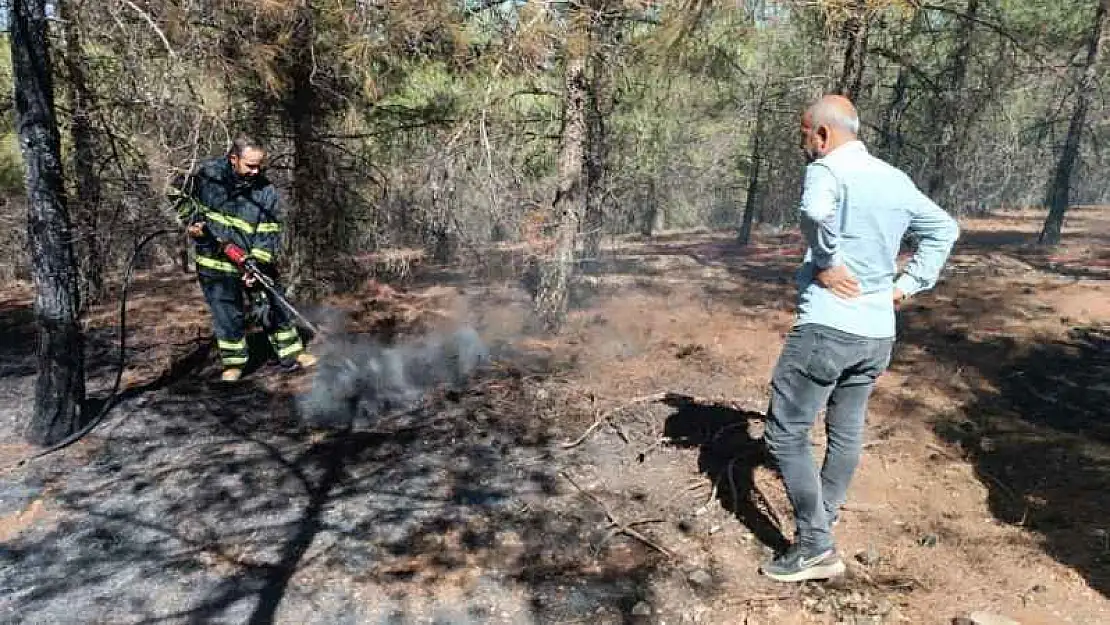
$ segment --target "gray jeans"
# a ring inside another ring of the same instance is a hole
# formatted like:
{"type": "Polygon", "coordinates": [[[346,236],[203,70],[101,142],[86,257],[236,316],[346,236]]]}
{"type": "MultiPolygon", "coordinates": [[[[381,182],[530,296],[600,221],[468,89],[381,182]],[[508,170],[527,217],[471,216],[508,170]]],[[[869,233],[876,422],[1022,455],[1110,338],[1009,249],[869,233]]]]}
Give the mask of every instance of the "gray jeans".
{"type": "Polygon", "coordinates": [[[890,364],[893,340],[861,337],[816,324],[794,327],[788,336],[772,377],[772,392],[765,430],[766,445],[780,472],[795,514],[798,541],[812,551],[834,547],[830,528],[846,498],[847,489],[860,459],[868,401],[876,380],[890,364]],[[826,408],[827,448],[822,469],[818,472],[812,453],[809,433],[821,409],[826,408]]]}

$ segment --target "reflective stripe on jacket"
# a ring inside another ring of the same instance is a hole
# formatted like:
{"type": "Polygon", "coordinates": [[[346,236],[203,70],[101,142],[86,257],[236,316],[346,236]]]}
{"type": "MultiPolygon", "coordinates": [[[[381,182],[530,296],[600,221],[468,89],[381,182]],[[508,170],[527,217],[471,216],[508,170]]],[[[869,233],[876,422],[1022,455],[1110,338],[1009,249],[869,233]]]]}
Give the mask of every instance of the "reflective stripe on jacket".
{"type": "MultiPolygon", "coordinates": [[[[269,264],[275,261],[280,248],[283,225],[276,188],[262,173],[252,179],[240,177],[235,174],[227,157],[221,156],[201,162],[192,174],[180,177],[170,186],[170,194],[178,203],[178,217],[186,224],[203,220],[216,237],[232,242],[248,251],[251,256],[261,263],[269,264]]],[[[235,266],[210,242],[196,241],[197,271],[202,274],[224,274],[237,272],[235,266]]]]}

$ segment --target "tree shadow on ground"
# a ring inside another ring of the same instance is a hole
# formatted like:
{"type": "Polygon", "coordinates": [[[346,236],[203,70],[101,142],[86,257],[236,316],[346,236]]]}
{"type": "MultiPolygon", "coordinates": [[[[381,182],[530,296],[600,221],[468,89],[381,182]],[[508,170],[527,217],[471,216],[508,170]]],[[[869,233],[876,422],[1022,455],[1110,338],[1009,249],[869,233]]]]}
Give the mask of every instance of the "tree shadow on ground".
{"type": "MultiPolygon", "coordinates": [[[[1007,328],[1053,314],[1034,299],[1040,288],[1032,269],[1070,278],[1104,278],[1108,275],[1097,263],[1090,267],[1054,256],[1056,252],[1030,245],[1036,236],[1016,229],[1011,232],[965,230],[939,285],[901,313],[893,368],[920,376],[960,376],[973,381],[973,400],[952,413],[936,417],[933,424],[939,436],[957,445],[961,457],[974,464],[980,480],[990,491],[991,512],[1003,522],[1018,524],[1044,537],[1045,552],[1082,574],[1093,588],[1110,597],[1110,456],[1110,364],[1110,344],[1107,327],[1073,327],[1067,340],[1032,342],[1007,328]]],[[[792,307],[794,295],[793,275],[801,255],[794,253],[794,239],[786,235],[742,249],[726,241],[668,242],[655,252],[690,256],[725,267],[736,283],[705,281],[706,294],[756,315],[792,307]]],[[[718,454],[728,463],[731,449],[745,449],[743,427],[735,427],[741,440],[724,443],[718,452],[703,439],[699,444],[711,480],[721,475],[718,454]]],[[[711,424],[717,418],[723,428],[744,418],[711,407],[700,419],[711,424]]],[[[1095,246],[1087,258],[1105,259],[1109,254],[1095,246]]]]}
{"type": "Polygon", "coordinates": [[[766,416],[758,412],[739,410],[727,405],[700,403],[694,398],[672,393],[662,402],[676,410],[666,420],[664,432],[674,446],[699,448],[698,468],[713,484],[717,500],[744,525],[765,545],[777,551],[789,545],[765,498],[755,483],[755,470],[770,463],[763,440],[751,432],[766,416]]]}
{"type": "Polygon", "coordinates": [[[384,416],[367,429],[310,429],[298,421],[296,397],[268,391],[248,378],[238,385],[213,384],[196,376],[180,377],[120,403],[120,417],[96,433],[101,445],[88,465],[37,476],[47,482],[58,524],[31,529],[0,548],[0,619],[32,614],[41,622],[66,622],[77,614],[89,622],[170,623],[383,623],[437,617],[449,622],[632,622],[631,607],[652,595],[648,581],[654,569],[651,559],[611,566],[588,549],[605,523],[603,513],[564,503],[552,435],[540,420],[531,418],[522,376],[506,364],[454,392],[433,392],[417,410],[384,416]]]}
{"type": "MultiPolygon", "coordinates": [[[[975,400],[954,413],[940,416],[934,424],[939,435],[955,445],[960,456],[974,464],[978,475],[989,490],[989,504],[996,518],[1042,535],[1044,548],[1051,556],[1082,574],[1093,588],[1110,597],[1110,450],[1110,355],[1110,327],[1073,327],[1068,339],[1025,346],[1005,337],[979,341],[964,339],[940,353],[949,353],[960,366],[974,367],[984,380],[975,400]]],[[[917,342],[929,344],[918,335],[917,342]]]]}
{"type": "MultiPolygon", "coordinates": [[[[38,339],[38,330],[31,305],[0,306],[0,377],[23,377],[35,375],[37,370],[36,354],[38,339]]],[[[83,335],[86,377],[90,380],[113,377],[119,365],[119,326],[86,328],[83,335]]],[[[195,344],[192,340],[171,344],[155,344],[145,339],[140,328],[129,322],[124,357],[129,363],[143,359],[144,352],[160,348],[189,349],[195,344]]]]}
{"type": "MultiPolygon", "coordinates": [[[[1012,279],[992,280],[1004,268],[971,257],[975,262],[960,262],[959,278],[943,281],[931,296],[946,303],[938,306],[911,305],[899,315],[900,338],[893,367],[950,383],[950,376],[966,380],[973,399],[954,411],[934,418],[936,433],[956,447],[954,457],[972,462],[982,483],[988,488],[990,509],[999,520],[1021,526],[1042,536],[1045,552],[1082,574],[1093,588],[1110,597],[1110,544],[1106,537],[1110,509],[1110,397],[1110,328],[1073,326],[1062,338],[1031,339],[1023,326],[1038,319],[1059,323],[1053,312],[1035,299],[1040,286],[1019,284],[1025,273],[1013,271],[1012,279]]],[[[979,243],[973,238],[964,245],[972,248],[979,243]]]]}
{"type": "Polygon", "coordinates": [[[798,237],[791,233],[763,236],[758,243],[739,245],[733,236],[717,233],[660,237],[608,250],[594,265],[592,273],[575,281],[572,302],[575,308],[585,308],[604,298],[631,291],[666,297],[684,287],[700,287],[710,302],[728,305],[736,313],[758,317],[794,307],[794,276],[802,251],[798,237]]]}
{"type": "Polygon", "coordinates": [[[986,215],[994,227],[964,229],[956,248],[957,252],[970,252],[998,258],[1003,257],[1021,264],[1026,269],[1035,269],[1061,276],[1079,279],[1110,279],[1110,229],[1105,218],[1110,214],[1104,206],[1074,206],[1069,208],[1067,218],[1068,224],[1060,246],[1044,246],[1037,243],[1041,226],[1040,215],[1034,221],[1028,214],[1000,212],[986,215]]]}
{"type": "MultiPolygon", "coordinates": [[[[160,389],[198,371],[211,356],[212,337],[205,337],[176,344],[159,346],[171,348],[180,354],[167,369],[148,381],[119,389],[113,394],[113,386],[121,365],[120,358],[118,328],[94,328],[86,331],[84,336],[85,368],[88,395],[82,413],[85,418],[84,424],[120,403],[160,389]]],[[[0,378],[24,378],[37,375],[36,351],[37,334],[31,306],[0,307],[0,343],[4,351],[0,366],[0,378]]],[[[136,348],[129,345],[124,353],[124,370],[137,359],[141,359],[148,346],[136,348]]]]}

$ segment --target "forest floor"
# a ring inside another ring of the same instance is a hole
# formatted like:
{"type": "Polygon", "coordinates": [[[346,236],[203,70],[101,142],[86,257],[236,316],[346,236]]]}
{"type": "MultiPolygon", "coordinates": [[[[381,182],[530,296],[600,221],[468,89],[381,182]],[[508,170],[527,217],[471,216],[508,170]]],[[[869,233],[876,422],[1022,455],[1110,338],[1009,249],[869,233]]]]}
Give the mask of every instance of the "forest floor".
{"type": "MultiPolygon", "coordinates": [[[[126,389],[106,421],[85,439],[61,452],[0,475],[0,623],[476,623],[939,624],[978,609],[1028,624],[1110,624],[1110,208],[1080,207],[1071,212],[1063,245],[1049,253],[1032,246],[1041,215],[1016,210],[962,221],[964,233],[940,286],[905,306],[894,360],[872,399],[864,456],[835,536],[850,571],[837,582],[782,585],[759,576],[758,567],[792,531],[789,506],[758,441],[771,370],[791,321],[799,239],[792,233],[764,232],[742,250],[725,234],[687,233],[617,241],[578,286],[568,327],[558,338],[532,338],[523,330],[528,298],[511,275],[511,252],[479,273],[424,266],[396,290],[377,288],[331,300],[351,335],[376,333],[395,340],[464,323],[475,328],[492,349],[493,360],[460,391],[431,390],[418,410],[390,415],[346,431],[306,427],[297,414],[313,373],[285,378],[261,368],[235,386],[220,385],[204,306],[193,276],[170,272],[141,274],[129,298],[126,389]]],[[[0,295],[0,468],[30,452],[17,435],[32,403],[35,344],[28,288],[16,286],[0,295]]],[[[111,385],[118,318],[113,299],[88,317],[90,394],[100,398],[111,385]]],[[[349,338],[315,343],[326,364],[339,353],[373,359],[380,353],[349,338]]],[[[820,455],[825,439],[817,427],[813,449],[820,455]]]]}

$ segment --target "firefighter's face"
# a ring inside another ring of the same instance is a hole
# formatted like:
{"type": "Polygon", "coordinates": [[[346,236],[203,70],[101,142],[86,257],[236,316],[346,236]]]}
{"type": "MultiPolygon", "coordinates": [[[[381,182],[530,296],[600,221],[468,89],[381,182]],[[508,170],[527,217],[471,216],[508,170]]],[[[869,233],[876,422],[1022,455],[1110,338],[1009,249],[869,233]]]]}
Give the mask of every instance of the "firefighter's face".
{"type": "Polygon", "coordinates": [[[246,148],[241,155],[230,155],[229,159],[235,173],[239,176],[248,178],[252,178],[260,173],[265,157],[264,151],[256,148],[246,148]]]}

